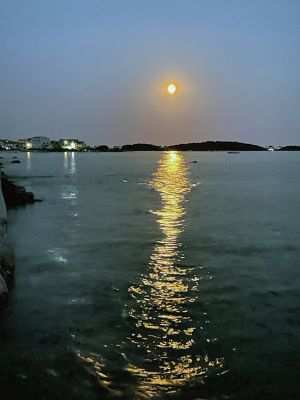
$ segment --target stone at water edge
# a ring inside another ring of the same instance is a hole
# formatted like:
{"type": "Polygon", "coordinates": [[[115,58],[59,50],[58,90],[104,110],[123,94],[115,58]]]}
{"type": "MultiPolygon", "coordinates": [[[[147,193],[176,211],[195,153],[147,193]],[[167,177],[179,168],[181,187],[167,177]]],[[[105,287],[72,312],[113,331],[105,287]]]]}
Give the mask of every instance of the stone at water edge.
{"type": "Polygon", "coordinates": [[[7,286],[3,277],[0,274],[0,307],[1,307],[7,304],[8,296],[8,291],[7,286]]]}
{"type": "Polygon", "coordinates": [[[0,273],[5,281],[8,288],[12,288],[14,283],[15,269],[15,259],[13,250],[10,245],[9,245],[5,242],[0,240],[0,273]]]}
{"type": "Polygon", "coordinates": [[[27,192],[24,187],[15,185],[15,184],[8,179],[6,175],[2,174],[1,180],[3,196],[6,204],[6,207],[16,207],[21,205],[30,204],[34,203],[35,201],[34,196],[32,192],[27,192]]]}

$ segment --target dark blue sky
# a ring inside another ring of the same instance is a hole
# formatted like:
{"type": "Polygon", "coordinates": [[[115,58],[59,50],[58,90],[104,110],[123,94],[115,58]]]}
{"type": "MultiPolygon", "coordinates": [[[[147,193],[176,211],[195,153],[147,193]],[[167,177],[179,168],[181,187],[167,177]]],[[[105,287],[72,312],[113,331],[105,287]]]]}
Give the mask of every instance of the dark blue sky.
{"type": "Polygon", "coordinates": [[[147,142],[161,144],[209,140],[236,140],[261,144],[300,144],[299,122],[300,74],[300,0],[295,0],[96,0],[0,0],[0,138],[19,138],[43,134],[52,138],[78,137],[90,144],[105,144],[114,145],[138,142],[147,142]],[[181,89],[176,97],[169,98],[161,92],[164,82],[175,80],[181,89]]]}

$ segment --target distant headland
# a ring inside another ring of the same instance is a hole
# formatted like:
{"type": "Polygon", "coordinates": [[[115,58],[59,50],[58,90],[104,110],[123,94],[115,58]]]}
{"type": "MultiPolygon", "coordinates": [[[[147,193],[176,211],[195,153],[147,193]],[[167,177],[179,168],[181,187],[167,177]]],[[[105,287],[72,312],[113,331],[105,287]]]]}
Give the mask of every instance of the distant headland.
{"type": "Polygon", "coordinates": [[[121,152],[144,151],[164,151],[168,150],[187,151],[227,151],[231,152],[248,151],[300,151],[300,146],[296,145],[280,146],[276,147],[272,146],[263,147],[258,145],[233,141],[210,141],[187,143],[177,144],[165,146],[160,146],[152,144],[144,143],[127,144],[120,146],[115,146],[111,147],[104,145],[88,146],[84,141],[77,139],[70,139],[50,140],[50,138],[42,136],[31,137],[33,138],[21,139],[17,141],[4,139],[0,139],[0,151],[8,151],[12,150],[16,151],[31,151],[60,152],[64,151],[93,152],[121,152]]]}
{"type": "Polygon", "coordinates": [[[189,151],[263,151],[267,149],[257,145],[237,142],[213,141],[205,141],[207,142],[193,143],[187,143],[161,147],[149,144],[141,144],[125,145],[121,147],[122,151],[157,151],[166,150],[189,151]]]}
{"type": "MultiPolygon", "coordinates": [[[[258,145],[233,141],[206,141],[204,142],[186,143],[167,146],[159,146],[151,144],[146,144],[140,143],[129,145],[124,145],[120,147],[120,151],[159,151],[166,150],[189,151],[300,151],[300,146],[281,146],[276,148],[272,146],[264,147],[258,145]]],[[[114,149],[108,149],[109,152],[114,149]]]]}

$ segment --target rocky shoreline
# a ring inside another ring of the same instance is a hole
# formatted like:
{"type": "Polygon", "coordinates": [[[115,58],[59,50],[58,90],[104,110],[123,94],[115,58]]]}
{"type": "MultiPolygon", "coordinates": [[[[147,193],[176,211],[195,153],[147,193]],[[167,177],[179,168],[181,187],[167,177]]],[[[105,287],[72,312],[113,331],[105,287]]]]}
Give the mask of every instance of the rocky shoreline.
{"type": "Polygon", "coordinates": [[[6,305],[8,301],[8,291],[13,287],[15,272],[15,261],[14,252],[10,245],[7,242],[7,209],[27,204],[31,204],[36,201],[34,197],[33,193],[26,191],[24,187],[19,186],[10,181],[6,175],[2,172],[1,174],[0,197],[0,308],[6,305]]]}
{"type": "Polygon", "coordinates": [[[17,185],[8,179],[7,175],[2,172],[1,177],[1,186],[5,204],[7,208],[11,208],[27,204],[31,204],[38,200],[34,199],[34,194],[31,192],[27,192],[25,188],[17,185]]]}

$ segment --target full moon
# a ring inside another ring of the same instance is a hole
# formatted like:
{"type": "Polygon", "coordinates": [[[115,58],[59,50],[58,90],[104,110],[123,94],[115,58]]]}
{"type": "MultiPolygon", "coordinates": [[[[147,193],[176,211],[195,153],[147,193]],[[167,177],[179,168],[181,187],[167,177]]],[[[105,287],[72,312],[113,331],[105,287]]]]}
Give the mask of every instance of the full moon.
{"type": "Polygon", "coordinates": [[[177,89],[175,85],[175,84],[172,83],[168,85],[167,90],[170,95],[174,95],[177,89]]]}

